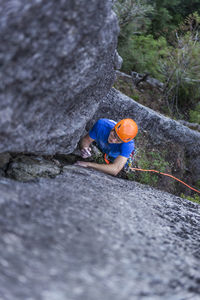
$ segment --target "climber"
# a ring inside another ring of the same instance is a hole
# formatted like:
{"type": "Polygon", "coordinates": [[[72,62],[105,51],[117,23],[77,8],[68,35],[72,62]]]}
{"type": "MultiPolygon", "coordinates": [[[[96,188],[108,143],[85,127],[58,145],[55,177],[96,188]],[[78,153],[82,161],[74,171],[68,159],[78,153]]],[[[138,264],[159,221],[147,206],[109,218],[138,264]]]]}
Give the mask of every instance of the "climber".
{"type": "Polygon", "coordinates": [[[103,172],[109,174],[116,176],[123,168],[126,164],[131,154],[134,150],[134,138],[137,134],[138,130],[137,124],[131,119],[124,119],[116,123],[115,121],[107,119],[99,119],[94,125],[87,135],[83,137],[80,142],[80,146],[81,154],[82,158],[87,158],[91,156],[91,150],[90,146],[93,141],[95,141],[98,147],[105,155],[105,160],[107,164],[100,164],[92,162],[84,161],[77,161],[75,164],[84,167],[90,167],[103,172]]]}

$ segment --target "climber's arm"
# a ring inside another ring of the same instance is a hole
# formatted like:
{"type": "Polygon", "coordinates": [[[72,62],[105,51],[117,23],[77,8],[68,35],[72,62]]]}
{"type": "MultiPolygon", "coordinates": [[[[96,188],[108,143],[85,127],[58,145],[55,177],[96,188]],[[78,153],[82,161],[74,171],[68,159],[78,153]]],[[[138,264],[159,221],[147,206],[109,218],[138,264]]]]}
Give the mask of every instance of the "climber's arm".
{"type": "Polygon", "coordinates": [[[80,149],[87,148],[89,148],[90,144],[95,140],[93,139],[88,135],[90,134],[88,134],[86,135],[81,139],[80,144],[80,149]]]}
{"type": "Polygon", "coordinates": [[[87,162],[79,161],[75,164],[78,165],[85,167],[90,167],[108,174],[115,176],[120,172],[126,163],[127,162],[127,158],[120,155],[113,161],[115,162],[108,164],[100,164],[91,162],[87,162]]]}

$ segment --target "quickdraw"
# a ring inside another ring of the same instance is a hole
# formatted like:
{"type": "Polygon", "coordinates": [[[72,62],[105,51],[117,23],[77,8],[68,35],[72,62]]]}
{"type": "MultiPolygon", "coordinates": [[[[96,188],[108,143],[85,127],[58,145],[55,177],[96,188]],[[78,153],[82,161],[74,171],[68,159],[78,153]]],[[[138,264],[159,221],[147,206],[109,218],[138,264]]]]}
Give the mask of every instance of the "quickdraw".
{"type": "MultiPolygon", "coordinates": [[[[130,155],[130,156],[127,161],[128,168],[129,167],[131,167],[133,161],[136,154],[136,150],[134,150],[130,155]]],[[[104,157],[104,161],[107,163],[105,164],[110,164],[110,162],[107,154],[105,152],[104,157]]]]}

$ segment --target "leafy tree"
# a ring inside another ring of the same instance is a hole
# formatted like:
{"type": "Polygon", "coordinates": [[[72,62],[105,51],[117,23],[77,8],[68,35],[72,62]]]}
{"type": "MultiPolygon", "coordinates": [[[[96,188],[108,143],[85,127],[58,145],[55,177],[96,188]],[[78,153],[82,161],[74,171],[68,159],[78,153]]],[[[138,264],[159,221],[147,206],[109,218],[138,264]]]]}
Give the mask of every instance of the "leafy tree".
{"type": "Polygon", "coordinates": [[[146,0],[118,0],[114,2],[114,9],[118,17],[119,24],[120,28],[119,40],[119,44],[120,42],[124,44],[129,38],[131,36],[137,34],[141,34],[146,31],[149,26],[150,20],[146,15],[151,13],[152,11],[152,6],[146,4],[146,0]]]}
{"type": "Polygon", "coordinates": [[[142,20],[143,20],[146,13],[152,11],[152,7],[149,5],[147,5],[145,0],[116,0],[114,4],[114,9],[118,16],[119,25],[122,31],[123,28],[131,23],[134,23],[135,27],[140,27],[141,25],[142,20]]]}
{"type": "Polygon", "coordinates": [[[153,6],[154,9],[154,13],[152,14],[151,21],[151,25],[149,29],[149,32],[155,37],[157,37],[161,35],[168,37],[168,34],[172,31],[188,16],[196,11],[196,12],[200,14],[200,1],[198,0],[189,0],[191,1],[185,0],[148,0],[147,3],[153,6]]]}
{"type": "Polygon", "coordinates": [[[172,8],[171,9],[169,5],[168,8],[170,10],[171,10],[173,15],[177,14],[181,15],[184,20],[187,16],[188,16],[195,12],[196,11],[199,15],[200,13],[200,1],[198,0],[189,0],[191,1],[185,0],[181,0],[179,4],[176,5],[172,8]]]}
{"type": "MultiPolygon", "coordinates": [[[[122,70],[128,73],[135,71],[139,73],[148,73],[153,77],[155,77],[165,83],[164,96],[169,109],[173,113],[182,113],[190,110],[194,108],[200,97],[200,81],[199,77],[200,71],[200,65],[199,61],[200,53],[200,38],[198,33],[200,21],[200,18],[197,12],[200,12],[200,0],[191,0],[188,4],[188,0],[115,0],[115,10],[118,15],[120,27],[121,29],[118,42],[118,50],[123,59],[123,63],[122,70]],[[194,14],[189,15],[190,11],[194,14]],[[195,14],[194,9],[197,11],[195,14]]],[[[200,115],[195,112],[195,115],[200,115]]]]}
{"type": "Polygon", "coordinates": [[[188,32],[180,36],[176,32],[176,41],[177,45],[176,48],[171,48],[167,60],[160,61],[161,71],[165,79],[165,83],[164,96],[169,108],[172,113],[176,112],[179,113],[179,108],[183,111],[194,105],[197,101],[200,95],[200,90],[199,85],[200,81],[199,77],[200,71],[200,65],[199,61],[200,53],[200,48],[199,37],[198,32],[188,32]]]}
{"type": "Polygon", "coordinates": [[[124,58],[122,70],[130,73],[133,70],[140,73],[149,73],[151,76],[161,80],[164,79],[160,71],[159,60],[167,57],[168,53],[168,48],[166,40],[163,36],[155,40],[152,35],[145,36],[141,35],[142,36],[134,36],[130,38],[126,48],[122,47],[119,50],[120,55],[124,58]]]}
{"type": "MultiPolygon", "coordinates": [[[[150,24],[150,16],[152,12],[152,6],[148,5],[146,0],[116,0],[114,6],[114,8],[118,16],[119,23],[120,27],[120,33],[118,41],[118,50],[123,59],[123,65],[122,70],[126,72],[131,72],[132,70],[141,72],[146,70],[148,70],[147,63],[148,59],[146,51],[150,42],[151,38],[150,36],[145,39],[144,36],[144,42],[146,42],[146,50],[140,53],[140,55],[137,53],[140,48],[143,41],[143,37],[139,37],[146,31],[150,24]]],[[[148,54],[150,59],[148,65],[150,65],[154,56],[153,52],[148,54]]]]}
{"type": "Polygon", "coordinates": [[[169,32],[173,31],[182,19],[181,13],[177,13],[176,8],[180,6],[182,0],[148,0],[148,3],[153,6],[154,10],[154,14],[152,16],[151,21],[151,25],[149,29],[149,32],[155,37],[157,37],[161,35],[167,36],[169,32]]]}

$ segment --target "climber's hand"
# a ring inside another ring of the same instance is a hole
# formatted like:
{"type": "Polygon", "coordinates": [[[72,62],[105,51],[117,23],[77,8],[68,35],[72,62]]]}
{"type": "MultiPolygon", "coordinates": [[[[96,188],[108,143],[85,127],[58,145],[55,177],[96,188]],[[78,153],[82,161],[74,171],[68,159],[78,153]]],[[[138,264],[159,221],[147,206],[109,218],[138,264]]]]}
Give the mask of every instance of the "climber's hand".
{"type": "Polygon", "coordinates": [[[90,162],[89,164],[89,162],[81,161],[77,161],[74,165],[78,166],[87,167],[85,168],[89,167],[90,162]]]}
{"type": "Polygon", "coordinates": [[[92,153],[91,155],[91,148],[89,147],[85,147],[81,149],[81,157],[85,159],[86,158],[91,157],[92,153]]]}

